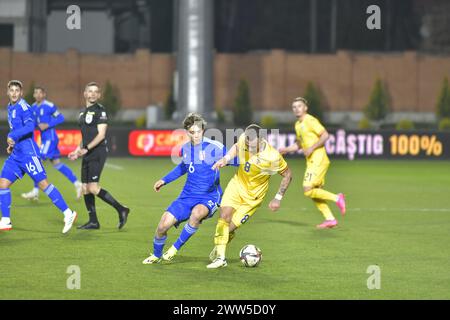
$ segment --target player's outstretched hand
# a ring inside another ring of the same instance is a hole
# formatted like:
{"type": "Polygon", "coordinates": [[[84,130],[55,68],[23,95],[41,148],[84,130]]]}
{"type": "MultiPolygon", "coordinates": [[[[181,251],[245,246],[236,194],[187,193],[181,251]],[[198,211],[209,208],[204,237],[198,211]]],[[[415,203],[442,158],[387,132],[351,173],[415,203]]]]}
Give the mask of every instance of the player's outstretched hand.
{"type": "Polygon", "coordinates": [[[165,183],[163,180],[158,180],[154,185],[154,190],[155,192],[159,192],[161,188],[165,183]]]}
{"type": "Polygon", "coordinates": [[[7,154],[11,154],[13,150],[13,146],[9,145],[8,144],[7,150],[6,148],[7,154]]]}
{"type": "Polygon", "coordinates": [[[281,201],[276,199],[273,199],[269,204],[269,208],[274,212],[278,210],[279,209],[281,205],[281,201]]]}
{"type": "Polygon", "coordinates": [[[288,151],[289,150],[285,147],[281,147],[283,148],[279,148],[278,151],[281,155],[283,155],[287,153],[288,151]]]}
{"type": "Polygon", "coordinates": [[[88,153],[88,150],[85,148],[78,148],[77,151],[77,156],[80,157],[81,157],[88,153]]]}
{"type": "Polygon", "coordinates": [[[76,151],[74,151],[70,153],[69,154],[68,156],[69,160],[73,161],[77,159],[78,157],[78,155],[76,151]]]}
{"type": "Polygon", "coordinates": [[[223,158],[219,160],[212,166],[213,171],[214,170],[219,169],[227,165],[227,160],[225,158],[223,158]]]}
{"type": "Polygon", "coordinates": [[[7,140],[7,144],[12,147],[15,145],[15,142],[12,138],[8,137],[7,140]]]}

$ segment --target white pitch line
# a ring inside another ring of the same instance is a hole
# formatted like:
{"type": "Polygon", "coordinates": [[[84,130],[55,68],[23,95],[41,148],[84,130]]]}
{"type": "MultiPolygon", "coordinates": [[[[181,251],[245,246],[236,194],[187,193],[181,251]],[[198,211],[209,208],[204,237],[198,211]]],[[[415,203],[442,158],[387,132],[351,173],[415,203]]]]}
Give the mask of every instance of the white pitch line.
{"type": "Polygon", "coordinates": [[[124,168],[120,166],[107,163],[106,162],[105,166],[112,169],[119,170],[124,170],[124,168]]]}

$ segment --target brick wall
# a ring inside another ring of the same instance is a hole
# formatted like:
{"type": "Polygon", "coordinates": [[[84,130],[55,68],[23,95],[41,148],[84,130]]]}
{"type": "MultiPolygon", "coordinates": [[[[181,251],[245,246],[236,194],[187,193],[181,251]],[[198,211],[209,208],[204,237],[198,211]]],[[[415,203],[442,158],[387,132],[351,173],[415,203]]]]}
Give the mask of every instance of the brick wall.
{"type": "MultiPolygon", "coordinates": [[[[215,54],[214,92],[216,105],[228,109],[233,103],[239,79],[245,79],[249,81],[253,106],[261,110],[289,110],[292,98],[301,95],[304,91],[309,80],[319,85],[325,97],[328,111],[360,111],[366,103],[377,76],[386,81],[392,100],[394,111],[433,112],[439,90],[445,76],[450,77],[450,56],[440,56],[424,55],[413,52],[384,54],[378,53],[356,53],[341,51],[334,55],[327,54],[317,55],[290,53],[280,50],[245,54],[215,54]]],[[[175,65],[174,56],[167,54],[154,54],[146,50],[139,50],[135,54],[111,55],[80,54],[74,50],[70,50],[63,54],[37,54],[13,52],[9,49],[0,48],[0,87],[4,88],[8,80],[13,78],[23,80],[26,86],[33,82],[45,86],[49,92],[49,99],[65,108],[77,108],[83,103],[82,92],[85,84],[90,81],[96,81],[102,84],[109,80],[119,88],[124,108],[142,108],[150,104],[160,104],[165,101],[169,90],[175,65]]],[[[0,104],[5,105],[7,100],[5,95],[0,93],[0,104]]]]}

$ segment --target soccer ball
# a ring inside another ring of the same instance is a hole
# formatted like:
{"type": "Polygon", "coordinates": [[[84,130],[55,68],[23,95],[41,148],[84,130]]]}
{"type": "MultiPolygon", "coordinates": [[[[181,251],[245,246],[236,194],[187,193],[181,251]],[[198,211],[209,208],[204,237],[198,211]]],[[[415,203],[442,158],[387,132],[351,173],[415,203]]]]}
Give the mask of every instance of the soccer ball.
{"type": "Polygon", "coordinates": [[[260,262],[262,258],[262,253],[260,249],[254,245],[250,244],[248,244],[243,247],[240,251],[240,259],[242,263],[245,267],[256,267],[260,262]]]}

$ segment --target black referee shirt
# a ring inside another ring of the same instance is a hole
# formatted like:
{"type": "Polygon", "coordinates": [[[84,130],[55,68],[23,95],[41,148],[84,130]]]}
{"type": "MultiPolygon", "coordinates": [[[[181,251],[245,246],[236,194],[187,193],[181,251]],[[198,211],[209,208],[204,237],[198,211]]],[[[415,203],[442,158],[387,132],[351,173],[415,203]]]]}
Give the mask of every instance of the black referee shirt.
{"type": "MultiPolygon", "coordinates": [[[[80,113],[79,118],[79,125],[81,129],[83,146],[87,146],[97,135],[98,133],[97,124],[108,124],[108,117],[105,107],[98,103],[91,106],[86,108],[80,113]]],[[[97,149],[106,149],[107,144],[106,137],[104,140],[91,150],[89,150],[89,153],[97,149]]]]}

